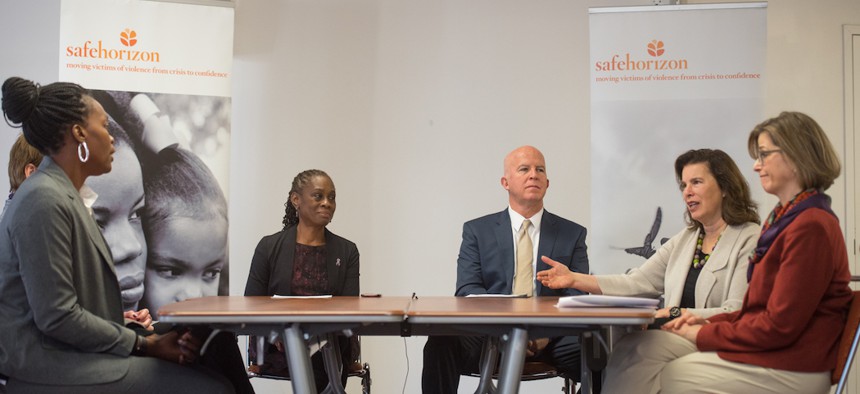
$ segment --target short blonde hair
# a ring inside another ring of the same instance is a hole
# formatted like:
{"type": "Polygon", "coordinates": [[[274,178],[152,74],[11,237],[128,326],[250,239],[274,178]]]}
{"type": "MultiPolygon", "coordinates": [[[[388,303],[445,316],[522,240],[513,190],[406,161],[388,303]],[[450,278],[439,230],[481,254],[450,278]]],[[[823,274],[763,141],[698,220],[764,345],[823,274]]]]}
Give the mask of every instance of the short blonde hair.
{"type": "Polygon", "coordinates": [[[754,159],[758,157],[758,137],[764,133],[769,135],[776,147],[780,148],[782,152],[795,166],[804,190],[811,188],[823,190],[829,188],[840,174],[841,166],[839,159],[830,141],[818,123],[809,116],[799,112],[782,112],[779,116],[766,120],[755,127],[750,133],[748,143],[748,149],[750,156],[754,159]]]}

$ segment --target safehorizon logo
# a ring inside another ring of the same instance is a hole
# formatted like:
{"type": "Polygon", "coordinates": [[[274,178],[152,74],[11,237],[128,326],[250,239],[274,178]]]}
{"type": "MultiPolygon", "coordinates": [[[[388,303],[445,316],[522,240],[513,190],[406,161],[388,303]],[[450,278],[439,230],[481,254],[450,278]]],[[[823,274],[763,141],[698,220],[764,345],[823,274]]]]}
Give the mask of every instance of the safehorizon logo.
{"type": "Polygon", "coordinates": [[[136,45],[137,41],[137,35],[135,31],[127,28],[127,29],[120,33],[120,39],[121,43],[125,46],[132,46],[136,45]]]}
{"type": "Polygon", "coordinates": [[[664,51],[664,42],[656,40],[652,40],[647,46],[647,50],[649,54],[653,57],[658,57],[663,55],[664,51]]]}
{"type": "Polygon", "coordinates": [[[156,51],[143,51],[132,49],[138,42],[137,34],[135,30],[127,28],[119,34],[119,40],[122,45],[129,49],[118,49],[112,48],[103,44],[102,40],[99,40],[94,43],[90,40],[85,41],[82,46],[66,46],[66,57],[133,61],[149,63],[160,63],[160,53],[156,51]]]}
{"type": "Polygon", "coordinates": [[[688,69],[688,61],[685,59],[661,59],[665,52],[665,46],[663,42],[655,39],[648,43],[646,47],[647,53],[656,60],[640,60],[633,57],[628,53],[623,55],[614,54],[610,60],[601,61],[595,62],[595,71],[631,71],[654,70],[684,70],[688,69]]]}

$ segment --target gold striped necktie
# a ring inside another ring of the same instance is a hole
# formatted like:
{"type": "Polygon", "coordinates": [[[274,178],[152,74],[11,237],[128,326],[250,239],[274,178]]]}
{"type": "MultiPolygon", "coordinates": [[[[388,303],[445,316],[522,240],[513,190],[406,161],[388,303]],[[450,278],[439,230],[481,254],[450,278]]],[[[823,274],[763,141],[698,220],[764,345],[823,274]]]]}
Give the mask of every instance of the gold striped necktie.
{"type": "Polygon", "coordinates": [[[528,296],[532,296],[534,291],[533,258],[533,243],[528,233],[528,229],[531,225],[531,221],[527,219],[523,221],[520,229],[517,234],[517,249],[516,270],[513,288],[513,294],[518,295],[524,294],[528,296]]]}

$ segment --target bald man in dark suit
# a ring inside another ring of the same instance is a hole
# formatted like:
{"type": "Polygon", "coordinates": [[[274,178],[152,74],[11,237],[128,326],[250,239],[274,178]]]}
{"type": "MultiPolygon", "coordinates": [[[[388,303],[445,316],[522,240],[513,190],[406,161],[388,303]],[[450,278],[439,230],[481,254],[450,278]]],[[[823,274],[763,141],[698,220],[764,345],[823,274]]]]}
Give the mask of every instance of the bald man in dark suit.
{"type": "MultiPolygon", "coordinates": [[[[534,273],[551,268],[539,258],[545,256],[568,266],[572,272],[589,273],[585,241],[587,231],[584,227],[546,211],[542,204],[549,184],[544,157],[540,151],[530,146],[523,146],[508,154],[504,162],[504,174],[500,183],[509,193],[509,208],[465,223],[458,260],[456,296],[465,296],[473,294],[511,294],[523,292],[529,296],[563,296],[581,294],[578,290],[568,289],[554,290],[543,286],[534,280],[534,273]],[[524,288],[516,284],[517,259],[516,240],[524,225],[533,249],[531,273],[524,288]]],[[[478,372],[481,349],[486,339],[481,337],[432,336],[428,340],[424,349],[424,368],[422,378],[423,393],[457,393],[460,374],[478,372]]],[[[580,350],[577,336],[534,339],[529,342],[527,361],[543,361],[554,365],[562,372],[577,379],[580,374],[580,350]]]]}

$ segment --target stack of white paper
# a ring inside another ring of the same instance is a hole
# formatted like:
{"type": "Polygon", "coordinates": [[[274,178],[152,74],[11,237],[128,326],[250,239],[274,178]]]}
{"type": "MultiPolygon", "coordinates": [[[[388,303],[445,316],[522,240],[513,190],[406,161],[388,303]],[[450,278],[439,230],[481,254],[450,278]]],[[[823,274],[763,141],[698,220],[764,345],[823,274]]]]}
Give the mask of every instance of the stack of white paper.
{"type": "Polygon", "coordinates": [[[468,298],[526,298],[529,296],[525,294],[470,294],[465,297],[468,298]]]}
{"type": "Polygon", "coordinates": [[[660,300],[647,298],[614,296],[600,295],[579,295],[577,296],[560,297],[556,306],[560,308],[567,307],[615,307],[656,308],[660,300]]]}

